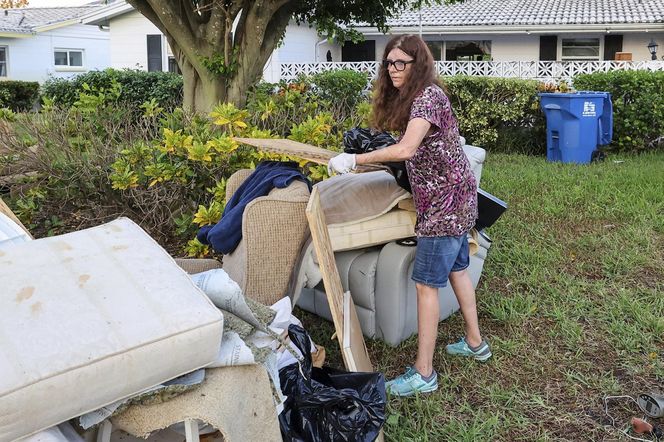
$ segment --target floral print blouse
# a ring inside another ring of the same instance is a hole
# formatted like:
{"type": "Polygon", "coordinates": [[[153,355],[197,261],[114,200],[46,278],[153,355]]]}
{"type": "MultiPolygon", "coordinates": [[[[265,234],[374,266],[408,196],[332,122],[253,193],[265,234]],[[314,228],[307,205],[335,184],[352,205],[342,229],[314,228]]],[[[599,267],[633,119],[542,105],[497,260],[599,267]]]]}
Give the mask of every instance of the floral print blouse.
{"type": "Polygon", "coordinates": [[[409,119],[422,118],[432,124],[429,135],[425,137],[412,158],[406,164],[417,214],[415,233],[419,236],[429,237],[436,236],[460,236],[466,233],[474,226],[477,215],[477,185],[468,160],[459,142],[458,124],[453,112],[448,98],[439,86],[431,85],[424,89],[413,101],[409,119]]]}

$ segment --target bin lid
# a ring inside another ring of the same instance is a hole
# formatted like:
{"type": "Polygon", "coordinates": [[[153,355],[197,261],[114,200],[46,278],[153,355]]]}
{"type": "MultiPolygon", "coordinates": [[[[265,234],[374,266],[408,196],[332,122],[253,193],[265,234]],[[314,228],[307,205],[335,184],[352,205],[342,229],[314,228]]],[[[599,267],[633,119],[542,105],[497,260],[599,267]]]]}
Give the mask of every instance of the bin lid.
{"type": "Polygon", "coordinates": [[[539,93],[538,95],[541,97],[546,97],[569,98],[606,98],[610,96],[609,92],[582,91],[581,91],[570,93],[539,93]]]}

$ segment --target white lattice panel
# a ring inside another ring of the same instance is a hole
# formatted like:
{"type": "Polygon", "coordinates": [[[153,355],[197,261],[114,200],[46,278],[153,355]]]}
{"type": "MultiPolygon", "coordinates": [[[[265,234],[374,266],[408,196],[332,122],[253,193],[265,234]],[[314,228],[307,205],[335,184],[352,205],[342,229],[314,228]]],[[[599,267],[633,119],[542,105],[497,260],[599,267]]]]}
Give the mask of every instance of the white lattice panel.
{"type": "MultiPolygon", "coordinates": [[[[570,80],[576,75],[585,73],[604,72],[615,70],[641,70],[664,71],[664,61],[634,62],[624,61],[505,61],[437,61],[436,66],[437,73],[442,76],[451,76],[460,75],[534,79],[545,81],[551,81],[570,80]]],[[[367,73],[370,80],[377,76],[380,63],[373,61],[366,62],[333,62],[311,63],[281,63],[280,68],[281,79],[288,81],[295,79],[299,74],[310,75],[325,71],[337,69],[348,69],[367,73]]]]}

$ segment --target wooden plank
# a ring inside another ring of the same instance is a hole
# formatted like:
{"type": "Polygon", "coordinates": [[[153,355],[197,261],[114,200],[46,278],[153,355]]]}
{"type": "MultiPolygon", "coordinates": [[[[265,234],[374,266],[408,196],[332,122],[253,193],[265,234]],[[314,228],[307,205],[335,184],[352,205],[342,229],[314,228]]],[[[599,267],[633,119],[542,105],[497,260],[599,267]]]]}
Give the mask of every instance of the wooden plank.
{"type": "MultiPolygon", "coordinates": [[[[339,152],[337,152],[311,145],[287,139],[270,139],[244,138],[236,137],[233,139],[239,143],[252,146],[267,152],[291,156],[299,158],[318,164],[327,165],[330,159],[339,154],[339,152]]],[[[376,164],[374,165],[366,165],[360,166],[355,170],[358,172],[364,172],[380,170],[389,170],[387,166],[376,164]]]]}
{"type": "Polygon", "coordinates": [[[362,372],[373,371],[372,365],[369,358],[355,305],[351,295],[349,291],[344,293],[343,305],[344,309],[343,319],[344,321],[343,352],[353,366],[347,368],[351,371],[357,371],[362,372]]]}
{"type": "Polygon", "coordinates": [[[29,231],[21,222],[12,211],[0,197],[0,213],[3,213],[20,226],[27,234],[30,238],[34,239],[34,238],[29,231]]]}
{"type": "Polygon", "coordinates": [[[346,315],[344,315],[344,293],[331,245],[326,223],[319,196],[318,189],[314,186],[306,211],[307,217],[312,235],[312,239],[322,274],[326,294],[337,336],[346,368],[350,371],[374,371],[367,352],[356,311],[349,294],[350,301],[346,303],[346,315]],[[347,349],[344,348],[344,336],[346,336],[347,349]],[[345,335],[344,329],[348,330],[345,335]]]}

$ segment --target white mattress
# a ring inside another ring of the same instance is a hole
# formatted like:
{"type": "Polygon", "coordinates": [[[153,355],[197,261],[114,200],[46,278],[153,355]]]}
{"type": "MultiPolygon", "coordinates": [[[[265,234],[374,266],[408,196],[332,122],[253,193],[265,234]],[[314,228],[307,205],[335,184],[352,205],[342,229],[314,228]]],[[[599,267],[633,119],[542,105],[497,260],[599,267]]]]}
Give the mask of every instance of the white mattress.
{"type": "Polygon", "coordinates": [[[350,250],[382,244],[399,239],[411,237],[415,236],[414,229],[416,218],[415,212],[399,209],[392,209],[386,213],[366,221],[347,223],[335,225],[328,225],[329,232],[333,250],[338,251],[350,250]]]}
{"type": "Polygon", "coordinates": [[[65,235],[0,247],[0,441],[9,441],[52,426],[208,364],[215,359],[221,340],[223,325],[222,315],[162,248],[132,221],[122,218],[105,225],[65,235]]]}

